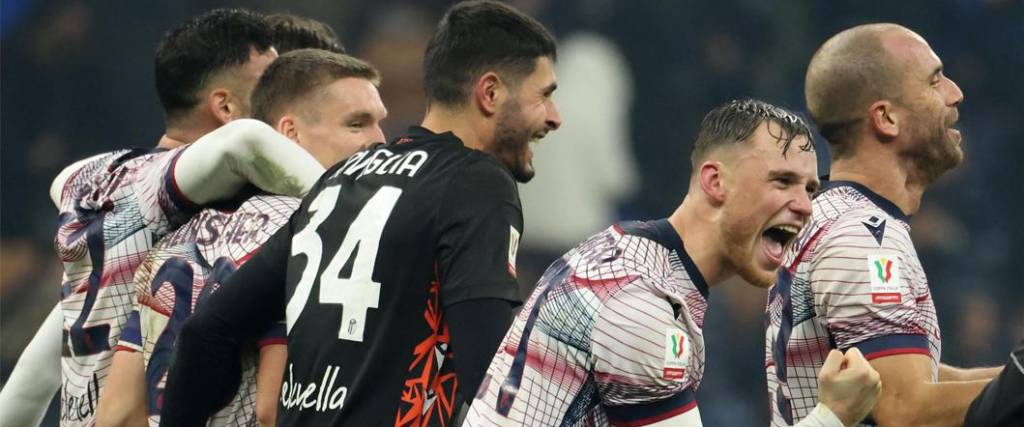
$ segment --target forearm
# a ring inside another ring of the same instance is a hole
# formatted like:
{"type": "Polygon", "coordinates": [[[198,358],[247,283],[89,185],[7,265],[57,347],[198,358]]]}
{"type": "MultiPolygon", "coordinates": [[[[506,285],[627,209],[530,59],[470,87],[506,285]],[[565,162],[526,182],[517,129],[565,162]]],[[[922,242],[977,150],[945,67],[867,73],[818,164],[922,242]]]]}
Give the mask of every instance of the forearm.
{"type": "Polygon", "coordinates": [[[0,409],[5,425],[38,426],[45,414],[51,400],[60,387],[60,366],[61,344],[63,324],[61,308],[59,304],[54,307],[24,351],[0,394],[0,409]]]}
{"type": "Polygon", "coordinates": [[[957,427],[962,426],[968,407],[989,381],[954,381],[934,383],[921,383],[912,390],[886,390],[886,385],[883,377],[883,394],[873,412],[874,418],[880,427],[912,427],[917,426],[940,427],[957,427]]]}
{"type": "Polygon", "coordinates": [[[264,345],[260,350],[260,357],[257,378],[257,394],[256,411],[259,424],[263,427],[268,427],[276,425],[276,417],[277,403],[280,394],[287,354],[287,346],[283,344],[264,345]]]}
{"type": "Polygon", "coordinates": [[[467,404],[471,404],[493,357],[512,320],[512,306],[508,301],[497,299],[481,299],[457,303],[446,310],[451,339],[451,350],[457,355],[454,360],[454,370],[459,381],[461,397],[467,404]]]}
{"type": "Polygon", "coordinates": [[[148,425],[146,403],[145,375],[143,357],[141,353],[127,350],[121,350],[114,353],[112,364],[97,407],[96,420],[97,427],[143,427],[148,425]]]}
{"type": "Polygon", "coordinates": [[[161,426],[188,426],[203,425],[211,415],[230,402],[241,378],[241,345],[253,340],[283,318],[284,285],[264,261],[265,248],[236,272],[184,323],[176,344],[176,358],[169,370],[161,416],[161,426]]]}
{"type": "Polygon", "coordinates": [[[176,358],[169,370],[161,415],[161,426],[188,426],[205,425],[207,419],[219,409],[230,402],[232,391],[238,386],[241,374],[240,353],[240,339],[234,337],[227,331],[219,330],[214,322],[202,317],[197,313],[184,324],[177,342],[176,358]]]}
{"type": "Polygon", "coordinates": [[[1004,367],[970,368],[957,368],[944,364],[940,364],[938,376],[940,382],[953,381],[966,381],[989,380],[999,375],[1002,371],[1004,367]]]}
{"type": "Polygon", "coordinates": [[[316,182],[325,170],[308,152],[264,123],[256,120],[242,119],[233,121],[204,136],[183,151],[173,171],[175,180],[181,192],[191,201],[200,205],[230,198],[246,185],[250,183],[269,193],[293,196],[304,196],[316,182]]]}

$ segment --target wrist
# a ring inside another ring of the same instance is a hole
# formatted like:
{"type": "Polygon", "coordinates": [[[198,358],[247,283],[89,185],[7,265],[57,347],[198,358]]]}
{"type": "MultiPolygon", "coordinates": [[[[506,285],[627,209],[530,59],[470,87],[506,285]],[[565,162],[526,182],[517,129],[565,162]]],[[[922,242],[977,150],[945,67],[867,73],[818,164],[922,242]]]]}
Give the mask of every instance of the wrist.
{"type": "Polygon", "coordinates": [[[825,427],[845,427],[845,423],[826,405],[819,402],[808,416],[808,418],[812,419],[818,422],[818,425],[825,427]]]}

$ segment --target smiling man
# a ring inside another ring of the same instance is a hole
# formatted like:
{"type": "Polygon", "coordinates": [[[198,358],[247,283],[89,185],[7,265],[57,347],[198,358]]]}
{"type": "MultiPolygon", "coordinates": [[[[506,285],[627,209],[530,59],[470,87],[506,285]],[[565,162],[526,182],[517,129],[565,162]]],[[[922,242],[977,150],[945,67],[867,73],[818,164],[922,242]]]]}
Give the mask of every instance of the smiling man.
{"type": "Polygon", "coordinates": [[[968,406],[998,369],[959,369],[940,364],[941,340],[935,308],[925,274],[910,237],[909,216],[918,210],[923,192],[942,174],[962,162],[961,134],[954,128],[963,94],[958,86],[943,74],[942,62],[920,35],[895,24],[870,24],[847,29],[825,42],[812,58],[804,82],[809,113],[831,147],[831,180],[814,200],[814,216],[790,251],[769,296],[766,369],[774,426],[788,426],[809,414],[820,391],[813,379],[831,349],[860,349],[880,375],[885,386],[867,425],[896,426],[961,426],[968,406]]]}
{"type": "MultiPolygon", "coordinates": [[[[550,265],[502,343],[470,408],[466,426],[502,425],[648,425],[701,426],[694,393],[702,380],[705,357],[703,326],[709,289],[736,274],[757,287],[769,287],[786,249],[811,215],[810,195],[818,188],[816,157],[805,122],[795,114],[758,100],[732,101],[713,110],[704,118],[691,158],[693,169],[689,190],[678,209],[667,219],[615,225],[581,244],[550,265]]],[[[845,355],[833,351],[821,374],[823,404],[802,426],[841,426],[857,422],[868,412],[878,392],[878,377],[856,350],[845,355]]]]}
{"type": "Polygon", "coordinates": [[[561,119],[550,96],[556,87],[554,39],[538,22],[504,4],[492,1],[469,1],[452,6],[441,21],[426,50],[423,70],[429,108],[423,121],[392,141],[359,153],[328,170],[286,225],[209,298],[209,302],[182,327],[176,361],[168,375],[161,426],[200,426],[214,410],[226,388],[225,372],[237,370],[239,347],[275,322],[284,321],[287,327],[287,363],[278,410],[278,425],[386,425],[451,426],[462,403],[471,399],[519,300],[514,261],[523,221],[516,184],[532,178],[530,142],[559,127],[561,119]]]}

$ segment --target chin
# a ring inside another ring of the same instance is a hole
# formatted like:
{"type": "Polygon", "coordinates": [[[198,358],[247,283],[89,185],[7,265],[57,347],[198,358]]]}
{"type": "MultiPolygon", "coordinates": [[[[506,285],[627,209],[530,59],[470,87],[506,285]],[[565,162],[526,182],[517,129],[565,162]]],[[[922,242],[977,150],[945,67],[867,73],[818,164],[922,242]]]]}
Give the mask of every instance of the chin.
{"type": "Polygon", "coordinates": [[[776,270],[767,271],[755,266],[749,266],[749,267],[739,272],[739,276],[746,282],[751,285],[758,288],[765,289],[769,288],[776,282],[776,270]]]}

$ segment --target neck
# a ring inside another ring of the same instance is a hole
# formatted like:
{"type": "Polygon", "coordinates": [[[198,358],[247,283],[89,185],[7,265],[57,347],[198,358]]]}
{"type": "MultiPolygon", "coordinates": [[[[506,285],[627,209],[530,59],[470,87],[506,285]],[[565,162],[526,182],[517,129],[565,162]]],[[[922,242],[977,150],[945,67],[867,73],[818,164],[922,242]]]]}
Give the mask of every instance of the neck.
{"type": "Polygon", "coordinates": [[[218,128],[223,124],[210,114],[204,114],[199,111],[191,111],[186,114],[177,118],[172,122],[167,123],[164,137],[160,141],[159,146],[164,147],[164,143],[173,145],[165,147],[172,148],[193,143],[201,137],[218,128]]]}
{"type": "Polygon", "coordinates": [[[722,253],[721,240],[718,229],[717,215],[708,209],[704,208],[696,197],[688,194],[674,213],[667,219],[681,239],[686,251],[704,278],[709,288],[713,287],[734,275],[735,271],[727,265],[726,258],[722,253]]]}
{"type": "Polygon", "coordinates": [[[463,109],[450,108],[434,105],[429,107],[421,126],[435,133],[451,132],[460,139],[466,147],[482,151],[486,151],[489,138],[485,138],[486,132],[485,126],[481,126],[482,121],[472,120],[474,113],[463,109]]]}
{"type": "Polygon", "coordinates": [[[913,214],[919,209],[922,197],[927,185],[914,178],[909,172],[913,166],[888,150],[879,149],[877,150],[859,150],[850,157],[833,161],[830,168],[830,180],[839,181],[850,181],[858,183],[892,202],[908,215],[913,214]]]}

